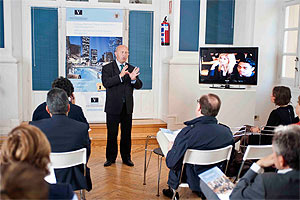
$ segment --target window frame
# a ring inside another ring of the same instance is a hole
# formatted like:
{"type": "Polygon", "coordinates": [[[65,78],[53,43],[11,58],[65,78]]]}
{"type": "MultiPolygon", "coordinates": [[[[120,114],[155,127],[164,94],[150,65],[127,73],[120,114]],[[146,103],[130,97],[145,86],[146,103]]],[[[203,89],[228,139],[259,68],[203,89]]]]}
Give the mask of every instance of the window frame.
{"type": "Polygon", "coordinates": [[[293,89],[299,89],[300,83],[300,61],[299,63],[300,55],[300,0],[287,0],[283,3],[282,8],[282,16],[284,16],[281,20],[281,33],[279,37],[280,39],[279,49],[280,55],[279,59],[278,72],[278,82],[281,84],[290,86],[293,89]],[[283,57],[285,56],[294,56],[299,59],[298,60],[295,64],[295,68],[298,68],[298,73],[295,69],[295,74],[294,78],[283,77],[283,57]],[[299,5],[298,22],[298,27],[296,28],[287,28],[285,27],[286,13],[286,8],[295,5],[299,5]],[[284,40],[285,38],[285,33],[288,31],[294,31],[292,30],[297,30],[298,32],[297,41],[297,45],[296,54],[292,53],[284,52],[285,44],[284,40]]]}

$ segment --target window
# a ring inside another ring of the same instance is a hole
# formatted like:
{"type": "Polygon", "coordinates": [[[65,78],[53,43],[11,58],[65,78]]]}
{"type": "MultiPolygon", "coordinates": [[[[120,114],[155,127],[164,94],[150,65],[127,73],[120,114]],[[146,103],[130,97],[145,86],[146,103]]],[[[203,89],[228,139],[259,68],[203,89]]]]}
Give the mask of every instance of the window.
{"type": "Polygon", "coordinates": [[[200,2],[206,1],[206,10],[201,9],[201,16],[206,15],[205,40],[205,44],[233,44],[234,19],[235,5],[235,0],[180,0],[180,14],[179,47],[179,51],[198,51],[199,47],[199,36],[200,28],[205,28],[199,26],[200,22],[200,8],[203,4],[200,2]]]}
{"type": "Polygon", "coordinates": [[[280,72],[281,82],[295,87],[300,85],[299,78],[300,78],[299,65],[300,50],[299,43],[299,29],[300,31],[299,22],[299,12],[300,6],[299,1],[291,1],[284,5],[284,15],[283,32],[282,36],[283,40],[281,52],[282,52],[281,61],[281,68],[280,72]]]}

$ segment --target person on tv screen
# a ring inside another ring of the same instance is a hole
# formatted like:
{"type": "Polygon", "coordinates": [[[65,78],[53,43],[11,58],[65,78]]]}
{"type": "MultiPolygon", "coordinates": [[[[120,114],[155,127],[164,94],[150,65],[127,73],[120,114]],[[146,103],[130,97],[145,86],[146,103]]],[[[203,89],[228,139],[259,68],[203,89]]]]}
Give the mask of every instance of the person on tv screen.
{"type": "Polygon", "coordinates": [[[244,61],[240,61],[237,66],[237,70],[240,77],[250,77],[254,76],[255,72],[255,63],[251,58],[246,58],[244,61]]]}
{"type": "Polygon", "coordinates": [[[212,66],[209,71],[209,76],[214,79],[226,79],[230,77],[233,71],[236,61],[234,54],[226,53],[220,53],[219,56],[216,61],[213,61],[214,64],[212,66]]]}

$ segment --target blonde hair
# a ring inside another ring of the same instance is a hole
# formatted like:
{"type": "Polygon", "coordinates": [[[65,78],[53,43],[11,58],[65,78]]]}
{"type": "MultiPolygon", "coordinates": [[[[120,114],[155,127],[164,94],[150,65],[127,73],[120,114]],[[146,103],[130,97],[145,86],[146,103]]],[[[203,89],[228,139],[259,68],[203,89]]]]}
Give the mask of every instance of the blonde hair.
{"type": "Polygon", "coordinates": [[[38,128],[27,124],[23,124],[13,129],[8,135],[8,138],[4,142],[1,149],[0,160],[1,165],[9,165],[15,162],[25,162],[32,165],[37,168],[45,172],[45,175],[49,173],[48,166],[50,162],[50,157],[51,147],[49,142],[47,138],[42,131],[38,128]]]}
{"type": "MultiPolygon", "coordinates": [[[[220,53],[219,55],[219,59],[217,60],[220,60],[221,56],[225,56],[228,60],[228,65],[227,63],[228,71],[227,73],[230,74],[233,72],[234,67],[236,63],[236,59],[234,54],[232,52],[231,54],[227,53],[220,53]]],[[[218,71],[221,71],[222,66],[220,65],[219,64],[218,71]]]]}

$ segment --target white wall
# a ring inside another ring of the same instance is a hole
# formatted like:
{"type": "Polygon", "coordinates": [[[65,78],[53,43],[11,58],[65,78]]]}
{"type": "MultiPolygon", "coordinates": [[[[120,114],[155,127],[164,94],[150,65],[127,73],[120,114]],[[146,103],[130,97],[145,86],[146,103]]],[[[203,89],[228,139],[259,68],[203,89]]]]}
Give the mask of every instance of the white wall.
{"type": "MultiPolygon", "coordinates": [[[[269,114],[273,108],[269,98],[273,86],[275,81],[277,66],[277,52],[278,38],[280,5],[279,0],[236,0],[235,24],[234,41],[234,46],[259,46],[259,79],[257,87],[248,88],[242,92],[232,92],[232,101],[224,100],[218,117],[222,123],[226,123],[230,126],[249,124],[254,124],[254,115],[258,115],[260,120],[255,122],[256,126],[265,124],[269,114]],[[235,112],[231,112],[228,108],[232,108],[232,104],[236,104],[235,112]],[[250,100],[245,99],[246,95],[250,100]]],[[[173,47],[174,54],[169,66],[169,104],[168,127],[175,128],[181,127],[184,121],[192,119],[194,115],[195,105],[195,101],[204,91],[214,93],[226,97],[226,92],[218,90],[207,89],[207,86],[199,86],[198,81],[198,54],[192,53],[184,53],[178,52],[178,40],[173,47]]],[[[178,37],[178,29],[177,32],[173,32],[173,37],[178,37]]],[[[179,18],[175,18],[175,26],[178,22],[179,18]]],[[[199,28],[205,28],[202,24],[199,28]]],[[[177,9],[179,16],[179,6],[177,9]]]]}
{"type": "MultiPolygon", "coordinates": [[[[154,54],[153,77],[155,77],[153,85],[153,95],[151,95],[153,107],[148,109],[152,111],[151,116],[166,120],[169,124],[169,127],[182,126],[182,122],[190,119],[194,117],[195,101],[203,91],[207,91],[207,86],[201,88],[198,83],[198,53],[187,53],[178,52],[179,24],[179,0],[172,0],[173,7],[171,16],[169,13],[169,1],[154,0],[156,4],[154,16],[154,21],[155,25],[154,32],[154,54]],[[171,46],[160,46],[160,24],[166,14],[169,19],[171,27],[171,46]]],[[[31,87],[31,59],[26,55],[31,54],[28,45],[23,45],[25,40],[29,40],[30,47],[30,37],[28,28],[30,24],[30,12],[24,12],[25,6],[30,1],[11,0],[4,0],[6,6],[5,13],[5,31],[7,48],[0,50],[0,133],[5,133],[20,122],[24,120],[30,120],[33,106],[38,103],[31,98],[32,94],[31,87]]],[[[261,125],[265,124],[268,116],[273,107],[269,99],[270,93],[276,79],[276,75],[278,54],[278,36],[280,12],[280,0],[236,0],[235,27],[234,45],[239,46],[259,46],[259,86],[252,88],[248,88],[249,93],[255,96],[251,98],[249,111],[247,113],[259,115],[260,119],[256,124],[261,125]]],[[[243,96],[236,92],[232,98],[239,102],[243,100],[243,96]]],[[[229,120],[235,120],[235,116],[230,113],[225,113],[229,120]]],[[[143,106],[136,99],[136,105],[141,110],[143,106]]],[[[37,1],[33,1],[36,7],[41,5],[37,1]]],[[[253,116],[248,116],[245,121],[253,119],[253,116]]],[[[80,5],[73,2],[68,2],[74,6],[80,5]]],[[[133,9],[140,5],[131,5],[133,9]]],[[[230,103],[230,101],[224,100],[224,104],[230,103]]],[[[203,10],[201,10],[201,17],[203,17],[203,10]]],[[[201,33],[205,33],[202,26],[201,33]]],[[[148,102],[145,96],[144,103],[148,102]]],[[[226,119],[222,116],[219,116],[220,119],[226,119]]],[[[206,5],[201,0],[201,5],[206,5]]],[[[147,6],[142,9],[147,11],[147,6]]],[[[201,26],[206,25],[202,21],[201,26]]],[[[202,34],[200,41],[204,38],[202,34]]],[[[220,96],[224,95],[221,91],[220,96]]]]}

